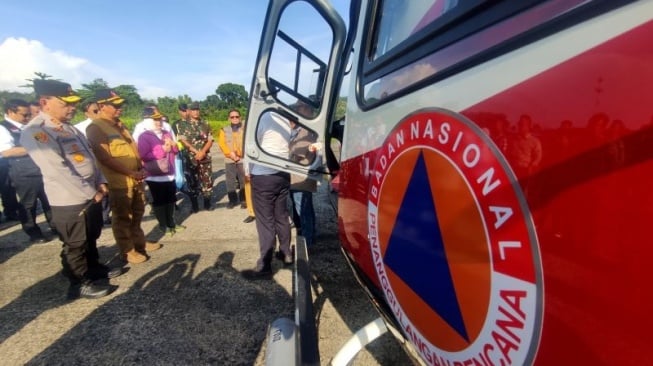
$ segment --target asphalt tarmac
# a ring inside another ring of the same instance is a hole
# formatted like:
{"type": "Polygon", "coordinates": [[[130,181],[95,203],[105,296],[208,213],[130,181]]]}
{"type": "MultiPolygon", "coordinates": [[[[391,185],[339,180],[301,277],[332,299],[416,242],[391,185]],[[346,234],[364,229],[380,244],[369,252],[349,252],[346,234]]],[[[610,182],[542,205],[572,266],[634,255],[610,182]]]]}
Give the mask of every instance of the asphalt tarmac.
{"type": "MultiPolygon", "coordinates": [[[[272,280],[250,281],[241,277],[241,271],[253,267],[259,254],[255,223],[243,223],[248,210],[238,208],[227,209],[222,160],[214,147],[213,152],[214,210],[191,214],[187,196],[179,195],[177,218],[188,229],[162,241],[163,247],[152,253],[149,262],[125,266],[127,273],[110,281],[117,289],[108,296],[94,300],[80,299],[72,301],[66,299],[67,281],[60,273],[59,253],[62,243],[56,239],[45,244],[30,244],[17,223],[0,223],[0,365],[264,365],[268,324],[280,317],[294,318],[294,301],[292,297],[292,270],[275,260],[272,280]]],[[[319,341],[320,365],[326,365],[353,333],[378,316],[346,264],[338,244],[335,201],[325,184],[314,198],[317,220],[317,245],[309,250],[311,274],[313,283],[313,302],[319,341]]],[[[397,342],[386,333],[357,355],[353,365],[400,365],[411,364],[397,342]]],[[[100,258],[110,265],[119,265],[116,245],[110,228],[106,226],[99,241],[100,258]]],[[[156,221],[147,207],[142,226],[146,233],[157,237],[156,221]]],[[[44,216],[40,214],[39,222],[45,230],[44,216]]]]}

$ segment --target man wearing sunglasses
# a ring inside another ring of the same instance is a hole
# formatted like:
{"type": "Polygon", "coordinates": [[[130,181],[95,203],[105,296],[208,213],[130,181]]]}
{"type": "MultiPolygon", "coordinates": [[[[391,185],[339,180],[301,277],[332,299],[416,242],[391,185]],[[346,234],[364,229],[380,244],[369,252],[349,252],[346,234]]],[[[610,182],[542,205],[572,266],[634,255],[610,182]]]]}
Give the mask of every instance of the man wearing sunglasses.
{"type": "Polygon", "coordinates": [[[240,204],[243,209],[247,207],[245,196],[245,172],[242,160],[243,126],[241,120],[240,112],[236,109],[229,110],[228,118],[231,124],[219,130],[218,143],[220,148],[225,158],[225,178],[228,200],[227,208],[232,209],[240,204]]]}
{"type": "Polygon", "coordinates": [[[86,128],[90,125],[93,120],[98,118],[99,112],[99,106],[93,99],[89,99],[83,102],[81,106],[85,116],[88,118],[74,125],[80,132],[86,136],[86,128]]]}
{"type": "Polygon", "coordinates": [[[114,287],[105,284],[96,284],[95,280],[113,278],[123,273],[121,268],[112,269],[100,263],[95,240],[102,227],[100,202],[108,192],[106,181],[98,166],[94,155],[85,137],[69,123],[75,112],[76,104],[80,99],[72,90],[69,84],[53,80],[34,80],[34,87],[42,110],[26,127],[21,136],[20,141],[34,161],[40,168],[44,177],[46,192],[50,198],[52,206],[52,221],[63,243],[61,256],[63,268],[62,272],[70,281],[68,298],[98,298],[109,294],[114,287]]]}
{"type": "MultiPolygon", "coordinates": [[[[8,176],[18,196],[18,215],[23,230],[28,236],[31,244],[44,243],[50,241],[52,237],[44,235],[36,221],[37,200],[41,202],[41,206],[48,222],[51,226],[52,216],[49,200],[45,192],[42,173],[19,141],[23,130],[31,116],[28,102],[18,99],[10,99],[5,104],[5,119],[0,124],[0,152],[2,159],[8,163],[8,176]]],[[[57,232],[52,229],[52,233],[57,232]]]]}

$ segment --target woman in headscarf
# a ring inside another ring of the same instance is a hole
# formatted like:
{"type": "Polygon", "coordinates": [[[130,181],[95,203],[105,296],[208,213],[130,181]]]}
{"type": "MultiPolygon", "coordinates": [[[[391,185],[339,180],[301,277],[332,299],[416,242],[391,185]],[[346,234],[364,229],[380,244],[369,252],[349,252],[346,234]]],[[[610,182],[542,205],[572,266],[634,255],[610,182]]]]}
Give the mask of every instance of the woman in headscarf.
{"type": "Polygon", "coordinates": [[[162,114],[152,108],[146,108],[143,114],[149,124],[144,132],[139,135],[137,144],[140,156],[147,174],[145,180],[149,188],[152,198],[152,209],[159,225],[159,229],[167,235],[172,236],[178,231],[185,229],[184,226],[175,224],[174,217],[176,198],[175,169],[175,156],[178,152],[177,144],[171,133],[163,128],[162,114]]]}

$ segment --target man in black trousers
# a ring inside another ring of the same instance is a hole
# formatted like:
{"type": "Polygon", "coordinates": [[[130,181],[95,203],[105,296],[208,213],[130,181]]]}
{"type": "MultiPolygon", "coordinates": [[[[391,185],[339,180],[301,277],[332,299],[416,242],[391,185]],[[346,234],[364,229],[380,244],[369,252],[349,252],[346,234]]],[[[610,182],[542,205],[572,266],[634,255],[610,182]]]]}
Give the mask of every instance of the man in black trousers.
{"type": "MultiPolygon", "coordinates": [[[[259,239],[260,256],[254,269],[243,271],[242,275],[246,278],[251,279],[266,278],[272,275],[272,261],[277,240],[279,244],[279,251],[276,256],[286,265],[293,264],[293,255],[290,243],[291,239],[288,206],[287,207],[290,181],[290,174],[257,164],[251,164],[249,172],[252,188],[252,196],[256,220],[256,226],[259,239]]],[[[263,150],[275,156],[289,156],[289,144],[291,128],[289,120],[274,112],[269,112],[262,115],[257,128],[257,141],[263,150]]]]}
{"type": "MultiPolygon", "coordinates": [[[[30,243],[44,243],[51,240],[51,236],[45,236],[36,222],[37,199],[40,203],[48,223],[51,225],[52,217],[50,205],[44,189],[43,177],[39,168],[30,157],[25,149],[20,143],[21,132],[31,115],[28,102],[18,99],[10,99],[4,104],[5,118],[0,124],[0,155],[9,163],[8,175],[18,196],[18,214],[23,230],[29,237],[30,243]]],[[[56,232],[51,226],[51,233],[56,232]]]]}

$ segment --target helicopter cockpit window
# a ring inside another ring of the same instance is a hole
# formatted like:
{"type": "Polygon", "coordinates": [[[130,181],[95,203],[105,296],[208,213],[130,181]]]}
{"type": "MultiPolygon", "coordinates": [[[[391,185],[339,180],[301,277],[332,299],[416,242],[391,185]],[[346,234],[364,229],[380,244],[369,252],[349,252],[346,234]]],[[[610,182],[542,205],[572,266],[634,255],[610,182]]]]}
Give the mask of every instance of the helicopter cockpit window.
{"type": "Polygon", "coordinates": [[[520,41],[517,36],[535,29],[535,25],[542,25],[568,13],[572,9],[576,10],[590,2],[579,0],[552,1],[536,0],[504,1],[478,0],[417,0],[411,1],[383,0],[370,16],[371,38],[367,43],[369,47],[363,61],[363,76],[360,84],[366,104],[371,105],[388,101],[417,87],[427,85],[427,81],[436,81],[481,63],[496,46],[503,45],[502,51],[506,52],[511,48],[506,46],[512,41],[517,48],[520,41]]]}
{"type": "MultiPolygon", "coordinates": [[[[455,13],[462,10],[458,0],[420,0],[412,1],[407,5],[404,1],[387,0],[382,2],[378,13],[378,18],[375,25],[374,38],[369,58],[371,62],[383,62],[390,54],[395,53],[401,48],[409,44],[417,45],[423,42],[418,40],[420,31],[436,22],[441,22],[455,13]]],[[[432,75],[438,70],[430,60],[421,60],[415,63],[410,64],[380,78],[373,80],[365,85],[365,96],[369,103],[383,99],[403,88],[432,75]]],[[[469,7],[473,4],[466,4],[465,7],[469,7]]]]}
{"type": "Polygon", "coordinates": [[[308,119],[314,117],[321,108],[321,97],[324,93],[324,86],[330,50],[333,44],[333,31],[318,12],[309,4],[303,1],[290,3],[283,12],[268,64],[268,78],[274,98],[280,103],[290,108],[298,101],[308,104],[313,109],[313,114],[306,114],[296,111],[308,119]]]}

